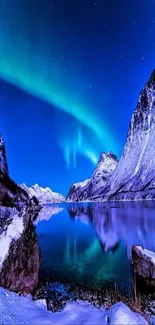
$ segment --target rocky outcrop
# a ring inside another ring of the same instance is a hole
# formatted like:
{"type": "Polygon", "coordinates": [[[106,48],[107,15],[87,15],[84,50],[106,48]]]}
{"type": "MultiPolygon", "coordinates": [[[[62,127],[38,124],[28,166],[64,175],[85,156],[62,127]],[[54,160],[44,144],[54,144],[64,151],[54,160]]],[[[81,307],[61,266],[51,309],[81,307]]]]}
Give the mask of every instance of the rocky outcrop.
{"type": "Polygon", "coordinates": [[[30,198],[34,197],[35,196],[39,202],[39,203],[43,204],[50,203],[61,203],[65,201],[65,199],[61,194],[54,192],[48,187],[44,188],[36,184],[30,187],[27,187],[26,184],[21,184],[20,187],[24,190],[26,191],[30,198]]]}
{"type": "Polygon", "coordinates": [[[155,139],[155,71],[154,69],[149,80],[140,94],[137,106],[133,114],[131,121],[123,154],[114,172],[108,180],[105,186],[101,187],[95,194],[94,199],[100,201],[105,200],[140,200],[155,199],[155,147],[154,143],[155,139]]]}
{"type": "Polygon", "coordinates": [[[150,284],[154,286],[155,286],[155,253],[152,251],[145,249],[141,246],[136,246],[134,245],[132,249],[132,260],[133,268],[135,275],[139,277],[144,280],[145,280],[146,284],[150,284]]]}
{"type": "Polygon", "coordinates": [[[23,213],[19,212],[15,209],[7,208],[1,208],[0,211],[0,273],[0,286],[16,292],[29,293],[33,291],[36,286],[38,282],[38,278],[40,265],[40,251],[37,240],[37,237],[31,220],[32,216],[27,213],[23,213]]]}
{"type": "Polygon", "coordinates": [[[117,165],[118,161],[116,156],[112,153],[105,153],[103,152],[100,156],[100,158],[98,162],[95,170],[91,178],[83,182],[77,183],[72,185],[66,199],[68,201],[76,201],[91,200],[92,197],[96,194],[99,189],[105,185],[107,181],[110,176],[114,171],[117,165]]]}
{"type": "Polygon", "coordinates": [[[30,198],[25,190],[21,188],[9,177],[7,161],[5,147],[1,134],[0,135],[0,206],[2,206],[15,207],[19,209],[28,208],[32,208],[39,207],[39,203],[37,199],[34,197],[30,198]]]}

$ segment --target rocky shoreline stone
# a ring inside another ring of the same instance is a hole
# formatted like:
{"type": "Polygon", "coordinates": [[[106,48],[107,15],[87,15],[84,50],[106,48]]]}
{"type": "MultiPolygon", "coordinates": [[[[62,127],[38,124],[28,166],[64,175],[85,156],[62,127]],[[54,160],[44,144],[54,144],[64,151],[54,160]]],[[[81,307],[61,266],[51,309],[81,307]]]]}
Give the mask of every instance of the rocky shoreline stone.
{"type": "Polygon", "coordinates": [[[0,286],[1,286],[15,292],[19,292],[27,294],[33,292],[33,291],[37,285],[41,259],[40,253],[40,249],[38,244],[37,237],[32,221],[32,214],[29,212],[19,212],[15,209],[8,208],[0,209],[1,232],[0,241],[0,286]]]}
{"type": "Polygon", "coordinates": [[[149,287],[153,289],[154,291],[155,285],[155,253],[142,247],[143,246],[138,246],[134,245],[132,248],[132,260],[133,270],[135,275],[137,279],[147,287],[149,287]]]}

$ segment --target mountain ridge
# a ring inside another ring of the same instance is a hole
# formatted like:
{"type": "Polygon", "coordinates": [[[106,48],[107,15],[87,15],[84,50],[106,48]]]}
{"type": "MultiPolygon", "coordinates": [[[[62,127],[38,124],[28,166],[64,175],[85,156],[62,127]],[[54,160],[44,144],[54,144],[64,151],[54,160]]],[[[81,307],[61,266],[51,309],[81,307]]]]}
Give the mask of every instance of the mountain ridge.
{"type": "Polygon", "coordinates": [[[36,197],[39,202],[40,203],[44,204],[49,203],[61,203],[65,201],[65,198],[60,193],[54,192],[48,187],[42,187],[37,184],[35,184],[29,187],[25,184],[21,184],[20,187],[24,189],[26,191],[30,198],[31,198],[34,196],[36,197]]]}

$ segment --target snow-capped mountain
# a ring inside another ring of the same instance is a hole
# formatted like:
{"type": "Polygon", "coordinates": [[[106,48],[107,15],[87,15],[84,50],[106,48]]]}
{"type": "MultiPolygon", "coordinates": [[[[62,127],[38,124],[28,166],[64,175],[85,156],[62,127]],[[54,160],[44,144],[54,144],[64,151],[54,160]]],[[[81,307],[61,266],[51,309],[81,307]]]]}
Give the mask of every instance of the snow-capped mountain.
{"type": "Polygon", "coordinates": [[[155,199],[155,70],[154,70],[139,96],[138,103],[131,120],[124,151],[115,171],[108,180],[105,186],[95,193],[94,197],[98,200],[106,199],[115,200],[136,200],[155,199]]]}
{"type": "Polygon", "coordinates": [[[77,183],[72,185],[66,199],[68,201],[76,201],[89,200],[93,196],[95,192],[103,186],[104,186],[107,180],[116,168],[118,161],[116,156],[112,153],[107,153],[103,152],[102,154],[101,152],[100,158],[98,162],[95,170],[91,178],[86,180],[83,182],[77,183]]]}
{"type": "Polygon", "coordinates": [[[36,197],[40,203],[44,204],[47,203],[60,203],[65,201],[65,199],[61,194],[54,192],[48,187],[44,188],[36,184],[30,187],[27,187],[26,184],[21,184],[20,187],[22,188],[28,193],[29,197],[36,197]]]}

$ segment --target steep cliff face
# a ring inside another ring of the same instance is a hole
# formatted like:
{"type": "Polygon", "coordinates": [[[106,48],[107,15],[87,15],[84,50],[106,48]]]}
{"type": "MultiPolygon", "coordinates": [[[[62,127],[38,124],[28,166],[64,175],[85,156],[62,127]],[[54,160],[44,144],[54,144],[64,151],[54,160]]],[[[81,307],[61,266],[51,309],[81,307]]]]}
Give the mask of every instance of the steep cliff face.
{"type": "Polygon", "coordinates": [[[112,153],[105,153],[103,152],[100,156],[100,158],[98,162],[95,170],[91,178],[83,182],[75,184],[73,184],[67,196],[66,200],[69,201],[77,201],[88,200],[92,198],[98,190],[99,189],[105,185],[108,179],[115,169],[117,165],[118,161],[116,156],[112,153]]]}
{"type": "Polygon", "coordinates": [[[131,120],[126,143],[125,145],[123,154],[118,164],[116,169],[104,187],[101,188],[95,195],[97,200],[107,199],[118,200],[154,199],[155,197],[155,71],[154,69],[149,80],[140,94],[135,112],[134,112],[131,120]]]}
{"type": "Polygon", "coordinates": [[[37,285],[40,265],[40,250],[38,245],[37,238],[34,227],[31,220],[32,216],[31,214],[18,212],[15,208],[1,208],[0,211],[0,285],[10,290],[17,292],[23,292],[28,293],[32,292],[37,285]]]}
{"type": "Polygon", "coordinates": [[[2,206],[15,207],[19,209],[23,209],[25,207],[29,208],[33,207],[38,207],[39,205],[38,201],[35,197],[29,198],[29,196],[25,190],[21,188],[9,177],[6,153],[4,142],[0,133],[0,206],[2,206]]]}
{"type": "Polygon", "coordinates": [[[8,167],[7,163],[6,152],[4,143],[1,133],[0,134],[0,171],[4,172],[3,173],[8,175],[8,167]]]}
{"type": "Polygon", "coordinates": [[[72,185],[66,198],[66,201],[77,201],[82,200],[82,199],[84,196],[86,192],[87,186],[87,185],[89,186],[90,179],[87,179],[81,182],[75,183],[72,185]]]}

